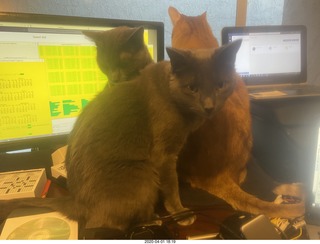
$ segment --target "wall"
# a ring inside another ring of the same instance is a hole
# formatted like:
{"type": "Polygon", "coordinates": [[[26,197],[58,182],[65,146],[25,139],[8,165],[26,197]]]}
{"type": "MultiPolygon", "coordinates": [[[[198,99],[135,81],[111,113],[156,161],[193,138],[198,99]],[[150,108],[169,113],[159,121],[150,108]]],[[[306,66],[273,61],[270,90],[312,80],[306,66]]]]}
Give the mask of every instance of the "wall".
{"type": "Polygon", "coordinates": [[[284,0],[248,0],[247,9],[247,26],[254,25],[277,25],[281,24],[282,20],[283,8],[284,4],[284,0]]]}
{"type": "MultiPolygon", "coordinates": [[[[175,6],[182,14],[195,16],[201,14],[206,11],[208,20],[219,42],[221,29],[225,26],[231,26],[235,25],[236,9],[237,0],[144,0],[53,0],[1,0],[0,7],[0,11],[34,13],[63,15],[110,18],[121,19],[148,20],[165,22],[165,45],[170,47],[172,26],[167,12],[168,6],[175,6]]],[[[282,16],[283,0],[248,0],[248,24],[252,25],[259,24],[279,24],[282,20],[282,16]]]]}
{"type": "Polygon", "coordinates": [[[283,19],[283,24],[301,24],[307,26],[307,43],[308,47],[307,56],[308,67],[307,72],[308,78],[308,82],[320,85],[320,13],[320,0],[285,0],[284,6],[283,19]]]}
{"type": "Polygon", "coordinates": [[[168,7],[171,5],[177,8],[178,10],[187,15],[199,15],[207,10],[207,18],[220,41],[220,31],[224,25],[233,25],[235,21],[236,0],[224,0],[221,4],[219,0],[204,0],[200,2],[193,0],[134,0],[84,0],[66,0],[62,1],[58,0],[2,0],[0,7],[0,11],[2,11],[36,13],[60,15],[64,15],[107,18],[143,20],[159,21],[165,23],[165,44],[168,46],[171,42],[171,36],[172,26],[167,11],[168,7]]]}

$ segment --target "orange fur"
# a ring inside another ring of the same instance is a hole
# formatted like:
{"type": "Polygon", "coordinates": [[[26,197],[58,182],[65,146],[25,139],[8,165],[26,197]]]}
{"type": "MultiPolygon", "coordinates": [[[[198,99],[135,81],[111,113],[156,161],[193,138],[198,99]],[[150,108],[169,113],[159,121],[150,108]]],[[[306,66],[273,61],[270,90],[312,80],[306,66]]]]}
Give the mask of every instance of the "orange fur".
{"type": "MultiPolygon", "coordinates": [[[[250,105],[248,93],[244,83],[239,76],[233,93],[226,102],[222,110],[190,136],[179,157],[178,162],[178,173],[181,178],[191,183],[192,186],[200,188],[223,199],[236,209],[256,214],[265,214],[271,217],[295,217],[303,215],[304,211],[304,203],[285,205],[280,205],[261,200],[241,189],[240,185],[246,177],[247,163],[251,157],[252,141],[250,105]]],[[[182,15],[175,8],[170,7],[168,11],[173,25],[172,38],[172,46],[178,48],[217,48],[218,44],[206,19],[206,13],[199,16],[194,17],[182,15]]],[[[289,192],[302,192],[298,189],[301,185],[285,185],[292,188],[289,192]]],[[[285,187],[277,189],[289,189],[285,187]]]]}
{"type": "Polygon", "coordinates": [[[171,18],[174,25],[179,24],[179,29],[173,27],[172,36],[176,37],[172,41],[172,46],[175,47],[191,49],[200,48],[216,48],[219,46],[217,41],[213,34],[209,25],[206,19],[206,13],[196,17],[183,15],[173,10],[173,8],[169,8],[171,18]]]}

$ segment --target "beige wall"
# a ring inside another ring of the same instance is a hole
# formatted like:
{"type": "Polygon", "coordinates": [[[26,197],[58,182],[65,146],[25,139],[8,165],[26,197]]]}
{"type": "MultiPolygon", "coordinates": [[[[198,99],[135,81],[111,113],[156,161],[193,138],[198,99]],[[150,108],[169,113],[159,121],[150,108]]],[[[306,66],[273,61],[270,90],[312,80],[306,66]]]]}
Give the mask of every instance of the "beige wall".
{"type": "Polygon", "coordinates": [[[308,53],[307,51],[308,59],[308,82],[313,83],[320,85],[320,0],[285,0],[284,4],[283,17],[283,24],[301,24],[306,25],[307,29],[307,35],[308,53]]]}

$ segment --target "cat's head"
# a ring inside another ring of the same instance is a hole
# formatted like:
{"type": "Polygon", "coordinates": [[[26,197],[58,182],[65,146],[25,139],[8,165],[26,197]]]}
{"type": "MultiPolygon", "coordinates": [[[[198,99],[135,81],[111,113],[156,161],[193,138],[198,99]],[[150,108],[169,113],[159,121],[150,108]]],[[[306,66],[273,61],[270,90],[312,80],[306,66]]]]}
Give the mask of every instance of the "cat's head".
{"type": "Polygon", "coordinates": [[[140,70],[144,68],[148,64],[153,62],[153,61],[144,42],[144,27],[132,28],[126,27],[122,27],[117,27],[111,30],[103,31],[82,31],[85,35],[95,42],[97,49],[97,62],[101,70],[108,76],[109,80],[114,83],[129,80],[138,75],[140,70]]]}
{"type": "Polygon", "coordinates": [[[219,46],[217,41],[213,34],[210,26],[207,20],[206,16],[206,12],[198,16],[188,16],[181,14],[178,10],[173,7],[169,7],[168,11],[171,21],[173,25],[172,36],[172,47],[179,48],[195,49],[202,48],[215,48],[219,46]]]}
{"type": "Polygon", "coordinates": [[[233,92],[236,80],[236,74],[234,66],[237,52],[241,45],[241,40],[238,40],[217,49],[187,50],[171,48],[167,48],[167,52],[170,58],[172,76],[169,85],[174,99],[178,105],[194,113],[209,117],[213,116],[218,111],[222,108],[226,100],[233,92]]]}

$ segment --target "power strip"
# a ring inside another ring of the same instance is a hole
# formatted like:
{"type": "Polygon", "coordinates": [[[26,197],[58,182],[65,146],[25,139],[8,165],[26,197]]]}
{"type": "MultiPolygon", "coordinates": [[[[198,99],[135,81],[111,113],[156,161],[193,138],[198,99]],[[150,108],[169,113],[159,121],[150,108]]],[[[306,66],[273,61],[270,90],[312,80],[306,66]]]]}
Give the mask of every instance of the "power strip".
{"type": "Polygon", "coordinates": [[[46,173],[44,168],[40,169],[35,169],[29,170],[15,171],[0,173],[0,200],[9,199],[19,198],[32,197],[40,197],[45,185],[47,181],[46,173]]]}

